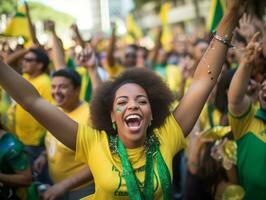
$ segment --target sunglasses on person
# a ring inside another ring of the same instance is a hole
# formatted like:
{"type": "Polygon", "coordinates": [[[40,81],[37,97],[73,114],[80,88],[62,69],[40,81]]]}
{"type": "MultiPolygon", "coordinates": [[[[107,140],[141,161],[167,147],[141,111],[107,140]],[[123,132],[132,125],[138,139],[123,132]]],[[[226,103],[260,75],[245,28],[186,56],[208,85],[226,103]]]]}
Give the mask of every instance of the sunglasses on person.
{"type": "Polygon", "coordinates": [[[34,62],[38,60],[35,58],[28,58],[24,57],[23,60],[23,61],[28,62],[34,62]]]}

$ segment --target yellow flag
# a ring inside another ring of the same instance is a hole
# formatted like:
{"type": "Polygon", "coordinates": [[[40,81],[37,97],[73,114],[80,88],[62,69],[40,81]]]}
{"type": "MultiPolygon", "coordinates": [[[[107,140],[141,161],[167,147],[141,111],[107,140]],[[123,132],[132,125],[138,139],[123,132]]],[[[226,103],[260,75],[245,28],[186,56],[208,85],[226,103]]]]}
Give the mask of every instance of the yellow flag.
{"type": "Polygon", "coordinates": [[[32,40],[28,23],[26,15],[25,7],[24,5],[19,7],[15,15],[10,21],[3,33],[4,35],[14,37],[23,37],[23,38],[27,44],[28,43],[32,40]]]}
{"type": "Polygon", "coordinates": [[[162,44],[164,49],[168,51],[172,48],[173,36],[171,28],[169,25],[168,20],[168,13],[171,7],[171,5],[168,1],[161,6],[160,12],[160,16],[162,27],[162,31],[163,31],[161,39],[162,44]]]}
{"type": "Polygon", "coordinates": [[[129,14],[127,17],[127,34],[126,38],[128,38],[128,40],[130,43],[134,43],[135,40],[138,40],[142,38],[143,36],[142,30],[141,29],[137,24],[135,21],[135,20],[132,14],[129,14]]]}

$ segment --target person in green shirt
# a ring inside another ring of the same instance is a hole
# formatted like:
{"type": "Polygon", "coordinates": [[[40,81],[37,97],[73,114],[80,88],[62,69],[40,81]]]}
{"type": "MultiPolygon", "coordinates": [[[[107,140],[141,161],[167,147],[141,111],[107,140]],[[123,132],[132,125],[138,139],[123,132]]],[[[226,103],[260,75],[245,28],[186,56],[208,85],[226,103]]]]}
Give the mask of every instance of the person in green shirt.
{"type": "Polygon", "coordinates": [[[12,134],[7,132],[0,123],[0,182],[0,199],[2,200],[11,199],[15,199],[19,197],[20,199],[24,199],[24,197],[20,196],[22,191],[20,187],[24,187],[30,185],[32,179],[30,166],[27,155],[24,149],[24,145],[12,134]]]}
{"type": "Polygon", "coordinates": [[[238,152],[237,150],[238,156],[237,167],[240,184],[245,188],[245,200],[266,200],[266,178],[265,174],[266,170],[266,80],[264,75],[259,93],[260,107],[256,109],[252,102],[251,98],[246,93],[246,91],[252,69],[253,63],[261,53],[262,47],[260,43],[256,42],[260,34],[256,33],[246,47],[239,66],[233,78],[230,86],[228,95],[229,105],[229,121],[237,144],[238,152]]]}

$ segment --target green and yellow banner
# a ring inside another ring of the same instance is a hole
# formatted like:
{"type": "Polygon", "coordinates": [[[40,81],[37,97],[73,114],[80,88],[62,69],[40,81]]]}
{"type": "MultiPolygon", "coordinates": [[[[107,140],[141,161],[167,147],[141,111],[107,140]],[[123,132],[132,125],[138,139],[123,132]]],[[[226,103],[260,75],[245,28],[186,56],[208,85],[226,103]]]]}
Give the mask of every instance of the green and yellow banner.
{"type": "Polygon", "coordinates": [[[208,25],[207,23],[208,30],[212,32],[215,31],[220,21],[221,20],[226,9],[226,7],[225,0],[211,0],[210,12],[208,20],[208,25]]]}

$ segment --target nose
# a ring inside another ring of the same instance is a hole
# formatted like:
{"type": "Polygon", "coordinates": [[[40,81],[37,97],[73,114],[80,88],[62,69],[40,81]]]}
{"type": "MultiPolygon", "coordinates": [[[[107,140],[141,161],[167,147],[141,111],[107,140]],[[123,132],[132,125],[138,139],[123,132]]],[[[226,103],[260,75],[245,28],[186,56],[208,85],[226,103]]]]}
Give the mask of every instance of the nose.
{"type": "Polygon", "coordinates": [[[128,106],[129,109],[131,110],[135,110],[139,109],[139,104],[138,106],[137,102],[133,101],[131,101],[128,106]]]}

